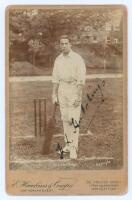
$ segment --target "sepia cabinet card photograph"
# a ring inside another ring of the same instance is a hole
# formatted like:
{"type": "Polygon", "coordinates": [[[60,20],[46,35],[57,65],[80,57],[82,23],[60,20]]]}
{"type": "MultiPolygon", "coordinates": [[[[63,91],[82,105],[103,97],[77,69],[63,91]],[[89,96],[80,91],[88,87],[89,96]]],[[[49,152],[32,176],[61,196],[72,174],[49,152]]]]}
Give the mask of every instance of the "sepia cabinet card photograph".
{"type": "Polygon", "coordinates": [[[28,5],[10,5],[5,9],[6,27],[6,64],[5,68],[6,72],[6,190],[8,194],[15,195],[124,195],[127,191],[127,80],[127,8],[123,5],[97,5],[93,6],[89,5],[53,5],[49,6],[43,5],[34,6],[28,5]]]}

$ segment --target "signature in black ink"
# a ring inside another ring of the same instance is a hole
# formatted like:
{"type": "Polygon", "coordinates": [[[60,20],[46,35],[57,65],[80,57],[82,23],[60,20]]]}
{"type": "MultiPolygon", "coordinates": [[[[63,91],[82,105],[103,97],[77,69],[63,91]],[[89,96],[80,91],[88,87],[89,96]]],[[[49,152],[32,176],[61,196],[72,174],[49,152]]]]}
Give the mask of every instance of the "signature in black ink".
{"type": "Polygon", "coordinates": [[[69,145],[71,143],[73,143],[73,140],[71,141],[68,140],[67,134],[65,134],[66,139],[67,141],[65,142],[69,145]]]}
{"type": "Polygon", "coordinates": [[[94,98],[96,93],[99,91],[101,95],[101,101],[104,102],[104,97],[102,89],[102,87],[106,86],[105,85],[105,80],[103,80],[100,85],[99,83],[97,86],[93,91],[91,95],[90,96],[87,92],[86,98],[86,102],[85,105],[82,105],[81,103],[81,110],[85,115],[85,113],[88,108],[89,104],[94,98]]]}
{"type": "Polygon", "coordinates": [[[72,119],[72,124],[74,127],[75,128],[74,133],[76,133],[76,129],[80,127],[80,124],[81,120],[79,120],[79,122],[73,118],[72,119]]]}
{"type": "Polygon", "coordinates": [[[63,159],[64,157],[63,153],[64,155],[64,152],[62,147],[58,142],[57,144],[56,151],[59,151],[60,157],[60,159],[63,159]]]}
{"type": "MultiPolygon", "coordinates": [[[[101,96],[101,99],[98,105],[96,106],[95,111],[92,117],[91,118],[89,123],[87,129],[88,130],[92,122],[96,115],[96,113],[100,107],[101,105],[104,101],[104,96],[102,88],[105,86],[105,82],[104,80],[100,83],[102,84],[98,84],[91,94],[91,95],[87,93],[86,95],[86,99],[85,104],[81,104],[81,112],[83,113],[83,117],[85,115],[87,110],[88,110],[89,103],[93,101],[92,100],[95,98],[95,94],[99,91],[101,96]]],[[[82,116],[79,121],[78,121],[73,118],[72,119],[72,124],[74,128],[75,128],[74,133],[76,133],[76,129],[80,127],[81,122],[83,118],[82,116]]],[[[56,151],[59,151],[60,155],[60,159],[63,159],[64,155],[63,157],[64,152],[63,149],[59,143],[57,145],[56,151]]],[[[74,141],[69,142],[71,141],[68,141],[68,138],[66,134],[65,135],[67,142],[68,145],[74,141]]]]}
{"type": "MultiPolygon", "coordinates": [[[[84,115],[85,115],[88,108],[90,102],[95,98],[95,94],[99,91],[101,95],[101,100],[98,105],[97,105],[94,113],[92,117],[91,118],[90,122],[89,122],[87,130],[88,130],[93,120],[96,115],[96,113],[99,108],[104,101],[104,97],[103,93],[102,88],[103,87],[105,86],[105,82],[104,80],[100,83],[102,84],[98,84],[91,94],[90,96],[87,92],[86,96],[86,100],[85,105],[81,104],[81,111],[83,114],[84,115]]],[[[76,122],[78,121],[72,118],[72,125],[74,126],[75,130],[74,132],[76,133],[76,129],[80,127],[81,120],[84,118],[82,116],[78,122],[76,122]]]]}

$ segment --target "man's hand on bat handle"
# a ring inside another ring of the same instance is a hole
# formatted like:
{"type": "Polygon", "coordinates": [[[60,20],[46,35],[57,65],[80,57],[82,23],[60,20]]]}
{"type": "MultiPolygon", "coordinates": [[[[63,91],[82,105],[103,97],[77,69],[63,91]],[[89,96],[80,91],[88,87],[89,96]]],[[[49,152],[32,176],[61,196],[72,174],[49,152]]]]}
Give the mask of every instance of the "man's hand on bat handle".
{"type": "Polygon", "coordinates": [[[55,104],[59,105],[59,103],[57,95],[52,95],[52,103],[55,104]]]}
{"type": "Polygon", "coordinates": [[[58,92],[58,86],[60,86],[56,83],[54,83],[53,86],[52,98],[52,102],[53,104],[57,104],[58,106],[59,103],[58,98],[58,94],[57,96],[58,92]]]}

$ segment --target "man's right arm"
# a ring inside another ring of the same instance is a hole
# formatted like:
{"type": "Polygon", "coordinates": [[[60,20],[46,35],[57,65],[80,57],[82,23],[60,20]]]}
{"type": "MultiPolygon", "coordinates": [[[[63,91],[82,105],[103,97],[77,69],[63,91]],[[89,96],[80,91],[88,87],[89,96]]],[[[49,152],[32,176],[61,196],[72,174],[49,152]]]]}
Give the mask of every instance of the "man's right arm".
{"type": "Polygon", "coordinates": [[[58,104],[58,93],[59,81],[58,66],[57,59],[56,59],[54,64],[52,76],[53,89],[52,94],[52,100],[53,104],[56,103],[58,104]]]}
{"type": "Polygon", "coordinates": [[[53,83],[53,89],[52,96],[52,100],[53,104],[57,103],[58,105],[58,88],[59,84],[57,83],[53,83]]]}

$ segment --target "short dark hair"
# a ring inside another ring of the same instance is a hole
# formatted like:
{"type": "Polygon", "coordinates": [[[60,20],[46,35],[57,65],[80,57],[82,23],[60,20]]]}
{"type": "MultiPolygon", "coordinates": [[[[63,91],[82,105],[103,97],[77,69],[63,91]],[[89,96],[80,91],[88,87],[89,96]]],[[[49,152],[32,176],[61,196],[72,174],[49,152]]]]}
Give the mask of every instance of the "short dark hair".
{"type": "Polygon", "coordinates": [[[71,44],[71,40],[70,36],[66,35],[61,35],[60,37],[60,41],[62,39],[68,39],[71,44]]]}

